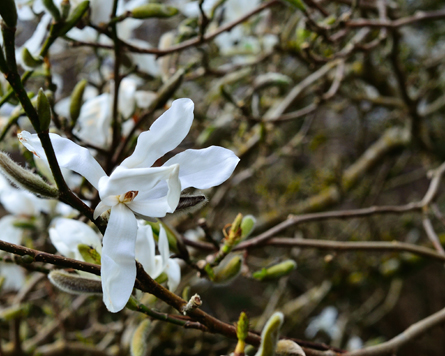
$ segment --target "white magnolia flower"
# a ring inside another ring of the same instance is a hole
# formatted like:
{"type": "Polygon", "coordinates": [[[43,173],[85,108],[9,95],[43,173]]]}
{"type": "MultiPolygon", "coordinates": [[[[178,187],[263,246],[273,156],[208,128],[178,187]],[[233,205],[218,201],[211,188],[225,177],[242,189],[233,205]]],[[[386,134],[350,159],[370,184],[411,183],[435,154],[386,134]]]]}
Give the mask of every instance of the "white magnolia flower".
{"type": "Polygon", "coordinates": [[[60,253],[66,257],[84,261],[83,257],[79,251],[78,246],[84,244],[93,247],[100,254],[102,250],[102,246],[100,237],[90,226],[80,221],[60,217],[53,220],[49,229],[49,236],[52,243],[60,253]]]}
{"type": "MultiPolygon", "coordinates": [[[[181,190],[191,187],[205,189],[221,184],[231,175],[239,160],[230,150],[215,146],[198,150],[186,150],[170,159],[161,167],[151,167],[158,159],[178,146],[188,133],[193,120],[193,102],[189,99],[180,99],[173,102],[172,107],[154,122],[149,130],[140,134],[133,154],[125,160],[108,176],[87,149],[55,134],[49,134],[60,166],[68,168],[82,175],[98,190],[101,201],[95,209],[94,218],[111,209],[108,225],[103,239],[102,262],[102,283],[105,304],[110,311],[117,312],[124,307],[131,293],[136,275],[135,258],[135,248],[137,232],[137,223],[136,216],[143,218],[162,217],[175,210],[179,200],[181,190]]],[[[24,131],[18,137],[28,150],[41,157],[46,157],[37,135],[24,131]]]]}
{"type": "Polygon", "coordinates": [[[138,230],[136,244],[136,258],[142,265],[147,273],[154,279],[160,276],[164,272],[168,278],[168,286],[171,291],[174,291],[177,287],[180,281],[181,273],[180,267],[177,261],[169,258],[170,253],[167,236],[165,230],[161,223],[160,228],[158,244],[158,248],[160,255],[155,256],[155,242],[151,226],[144,223],[145,222],[138,221],[138,230]]]}
{"type": "MultiPolygon", "coordinates": [[[[142,221],[138,221],[138,226],[135,257],[143,266],[146,272],[154,279],[160,276],[163,272],[167,274],[168,280],[168,285],[170,290],[175,290],[180,281],[181,274],[179,264],[174,260],[169,258],[169,248],[166,233],[161,224],[158,246],[161,255],[156,256],[155,249],[155,242],[151,226],[146,224],[142,221]]],[[[60,217],[53,220],[49,230],[49,234],[51,242],[62,255],[69,258],[85,261],[78,248],[82,244],[93,247],[100,255],[102,252],[101,237],[88,225],[80,221],[60,217]]],[[[98,277],[89,273],[79,271],[83,274],[87,274],[90,277],[98,277]]]]}

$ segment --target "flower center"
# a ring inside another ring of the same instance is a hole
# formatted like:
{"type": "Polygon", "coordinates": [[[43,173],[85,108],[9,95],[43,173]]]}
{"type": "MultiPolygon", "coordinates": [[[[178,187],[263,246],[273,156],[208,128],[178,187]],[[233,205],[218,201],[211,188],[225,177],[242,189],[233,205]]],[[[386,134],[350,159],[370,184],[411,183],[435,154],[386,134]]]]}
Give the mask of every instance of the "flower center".
{"type": "Polygon", "coordinates": [[[138,195],[138,191],[129,191],[124,194],[119,196],[119,201],[122,203],[128,203],[132,201],[138,195]]]}

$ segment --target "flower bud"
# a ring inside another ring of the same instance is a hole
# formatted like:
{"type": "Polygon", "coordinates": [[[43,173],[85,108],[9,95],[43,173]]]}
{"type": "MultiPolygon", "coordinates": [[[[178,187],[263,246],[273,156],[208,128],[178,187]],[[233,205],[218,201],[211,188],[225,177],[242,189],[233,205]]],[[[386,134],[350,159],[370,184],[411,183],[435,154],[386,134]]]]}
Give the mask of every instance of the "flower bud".
{"type": "Polygon", "coordinates": [[[57,198],[59,195],[58,189],[52,186],[47,183],[39,176],[32,173],[19,165],[9,158],[7,154],[0,152],[0,171],[11,181],[18,186],[35,194],[41,197],[48,198],[57,198]]]}
{"type": "Polygon", "coordinates": [[[276,350],[275,353],[276,356],[306,356],[306,355],[303,349],[295,342],[291,340],[279,340],[277,344],[276,350]]]}
{"type": "Polygon", "coordinates": [[[87,11],[89,7],[89,1],[84,1],[75,7],[66,21],[60,29],[58,33],[59,37],[64,35],[75,26],[78,22],[84,15],[87,11]]]}
{"type": "Polygon", "coordinates": [[[23,63],[28,67],[33,68],[35,68],[39,66],[43,63],[43,60],[39,59],[35,59],[26,47],[24,47],[21,54],[22,56],[23,63]]]}
{"type": "Polygon", "coordinates": [[[145,356],[147,352],[148,346],[148,335],[151,329],[151,323],[149,319],[145,319],[139,324],[134,333],[132,339],[130,347],[130,351],[132,356],[145,356]]]}
{"type": "Polygon", "coordinates": [[[60,12],[56,5],[54,4],[53,0],[42,0],[42,2],[45,7],[51,15],[54,18],[55,22],[59,22],[61,18],[60,12]]]}
{"type": "Polygon", "coordinates": [[[63,291],[72,294],[91,294],[95,295],[102,294],[102,289],[101,280],[97,279],[92,279],[69,273],[65,271],[61,270],[54,270],[49,273],[48,277],[51,283],[63,291]]]}
{"type": "Polygon", "coordinates": [[[292,260],[287,260],[268,268],[265,268],[252,274],[253,278],[260,280],[260,281],[277,279],[281,277],[285,276],[292,272],[297,266],[296,262],[292,260]]]}
{"type": "Polygon", "coordinates": [[[139,19],[154,18],[165,18],[174,16],[178,13],[178,9],[173,7],[164,5],[151,3],[152,4],[146,4],[136,7],[130,11],[131,17],[139,19]]]}
{"type": "Polygon", "coordinates": [[[188,195],[181,196],[178,204],[176,208],[175,212],[181,211],[181,212],[185,211],[190,212],[197,208],[201,207],[201,206],[207,202],[207,198],[202,194],[198,195],[194,195],[186,196],[188,195]]]}
{"type": "Polygon", "coordinates": [[[259,349],[255,356],[274,356],[277,345],[279,334],[280,329],[283,323],[284,317],[281,312],[275,312],[269,319],[263,329],[261,335],[261,344],[259,349]]]}
{"type": "Polygon", "coordinates": [[[43,131],[48,131],[51,120],[51,110],[49,101],[42,88],[40,88],[38,93],[37,100],[37,111],[39,119],[40,129],[43,131]]]}
{"type": "Polygon", "coordinates": [[[4,23],[8,26],[7,27],[13,28],[16,26],[18,17],[17,12],[16,5],[14,0],[2,0],[2,2],[0,8],[0,15],[3,19],[4,23]]]}
{"type": "Polygon", "coordinates": [[[84,244],[79,244],[77,247],[79,252],[84,260],[86,262],[100,265],[101,263],[101,255],[92,247],[88,245],[84,244]]]}
{"type": "Polygon", "coordinates": [[[84,79],[79,82],[75,86],[71,95],[71,100],[69,109],[70,115],[72,122],[71,124],[73,128],[74,127],[80,114],[81,109],[82,105],[82,101],[85,88],[87,84],[87,80],[84,79]]]}
{"type": "Polygon", "coordinates": [[[215,276],[213,277],[213,281],[217,283],[223,283],[228,282],[236,277],[240,273],[242,265],[243,260],[241,256],[237,255],[236,255],[224,266],[220,268],[215,272],[215,276]]]}

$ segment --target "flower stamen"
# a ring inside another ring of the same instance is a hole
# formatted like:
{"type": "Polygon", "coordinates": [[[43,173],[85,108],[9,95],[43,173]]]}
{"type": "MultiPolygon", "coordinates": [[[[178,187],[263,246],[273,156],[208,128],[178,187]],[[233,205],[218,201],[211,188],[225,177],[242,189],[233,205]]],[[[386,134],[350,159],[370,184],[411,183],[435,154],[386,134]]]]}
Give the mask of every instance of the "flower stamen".
{"type": "Polygon", "coordinates": [[[119,201],[122,203],[128,203],[135,199],[135,198],[138,194],[138,191],[129,191],[124,194],[119,196],[119,201]]]}

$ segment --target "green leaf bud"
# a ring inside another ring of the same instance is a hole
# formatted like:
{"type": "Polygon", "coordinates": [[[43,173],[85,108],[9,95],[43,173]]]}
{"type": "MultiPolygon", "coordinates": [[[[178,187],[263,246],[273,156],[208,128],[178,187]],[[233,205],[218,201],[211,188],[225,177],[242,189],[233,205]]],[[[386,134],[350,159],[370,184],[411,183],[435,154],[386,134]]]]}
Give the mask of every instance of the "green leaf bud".
{"type": "Polygon", "coordinates": [[[57,198],[59,195],[58,189],[56,187],[52,186],[47,183],[39,176],[32,173],[19,165],[12,160],[7,154],[0,152],[0,172],[5,175],[8,179],[18,186],[35,194],[41,197],[46,198],[57,198]]]}
{"type": "Polygon", "coordinates": [[[148,336],[151,329],[151,323],[149,319],[145,319],[139,324],[134,333],[131,341],[130,350],[132,356],[145,356],[147,352],[148,346],[148,336]]]}
{"type": "Polygon", "coordinates": [[[278,279],[291,273],[297,266],[296,262],[292,260],[287,260],[275,265],[268,268],[264,268],[261,270],[253,273],[252,277],[261,281],[278,279]]]}
{"type": "Polygon", "coordinates": [[[71,95],[71,100],[69,109],[70,115],[72,121],[71,125],[74,127],[80,114],[82,103],[83,95],[87,84],[87,80],[84,79],[79,82],[75,86],[71,95]]]}
{"type": "Polygon", "coordinates": [[[72,274],[62,270],[54,270],[49,273],[48,277],[51,283],[63,291],[72,294],[90,294],[95,295],[102,294],[102,287],[100,279],[92,279],[80,276],[76,274],[72,274]]]}
{"type": "Polygon", "coordinates": [[[245,341],[248,335],[249,327],[249,320],[247,315],[245,312],[241,312],[237,325],[237,336],[238,340],[245,341]]]}
{"type": "Polygon", "coordinates": [[[60,29],[58,33],[59,37],[64,35],[76,25],[85,14],[87,11],[89,7],[89,1],[83,1],[78,5],[74,8],[70,15],[64,24],[60,29]]]}
{"type": "Polygon", "coordinates": [[[42,0],[42,2],[45,7],[51,15],[54,18],[55,22],[59,22],[61,19],[61,15],[59,10],[52,0],[42,0]]]}
{"type": "Polygon", "coordinates": [[[279,340],[277,344],[276,350],[275,353],[276,356],[306,356],[306,355],[303,349],[295,342],[291,340],[279,340]]]}
{"type": "Polygon", "coordinates": [[[175,15],[179,12],[177,8],[170,6],[163,5],[159,4],[152,3],[146,4],[139,6],[135,8],[130,11],[131,15],[130,16],[134,18],[140,19],[153,18],[166,18],[171,17],[175,15]]]}
{"type": "Polygon", "coordinates": [[[217,283],[223,283],[228,282],[238,276],[241,270],[243,260],[241,256],[237,255],[236,254],[225,266],[221,266],[216,270],[215,275],[212,280],[217,283]]]}
{"type": "Polygon", "coordinates": [[[85,262],[101,265],[101,255],[92,247],[88,245],[84,244],[79,244],[77,248],[78,248],[78,250],[85,262]]]}
{"type": "Polygon", "coordinates": [[[16,26],[18,17],[16,5],[14,0],[2,0],[2,2],[0,8],[0,15],[3,19],[4,23],[10,28],[14,28],[16,26]]]}
{"type": "Polygon", "coordinates": [[[49,101],[42,88],[40,88],[37,97],[37,111],[39,119],[40,127],[41,131],[47,131],[51,122],[51,109],[49,101]]]}
{"type": "Polygon", "coordinates": [[[246,313],[245,312],[241,312],[238,322],[236,326],[236,331],[238,340],[234,353],[236,355],[244,355],[245,348],[246,344],[245,343],[245,339],[247,338],[249,329],[249,320],[246,313]]]}
{"type": "Polygon", "coordinates": [[[256,218],[252,215],[247,215],[243,217],[241,224],[241,228],[242,232],[241,236],[241,240],[243,240],[245,239],[250,235],[254,228],[256,223],[256,218]]]}
{"type": "Polygon", "coordinates": [[[34,58],[27,48],[25,46],[22,51],[22,58],[24,63],[27,67],[34,68],[39,67],[41,64],[42,66],[43,61],[42,59],[38,59],[34,58]]]}
{"type": "Polygon", "coordinates": [[[255,356],[274,356],[277,345],[279,334],[280,329],[283,323],[284,317],[281,312],[275,312],[269,319],[263,329],[261,335],[261,343],[260,347],[255,356]]]}

